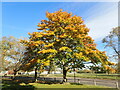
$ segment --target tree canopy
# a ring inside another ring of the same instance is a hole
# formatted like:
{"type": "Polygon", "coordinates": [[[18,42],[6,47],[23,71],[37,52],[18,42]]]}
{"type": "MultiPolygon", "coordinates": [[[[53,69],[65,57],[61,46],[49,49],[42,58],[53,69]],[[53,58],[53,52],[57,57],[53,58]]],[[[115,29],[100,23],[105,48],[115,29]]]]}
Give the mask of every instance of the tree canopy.
{"type": "Polygon", "coordinates": [[[1,41],[0,42],[0,48],[1,54],[0,54],[2,66],[2,68],[1,66],[2,70],[6,70],[13,69],[17,68],[18,64],[17,63],[22,61],[24,50],[25,47],[19,42],[19,40],[12,36],[8,37],[2,37],[1,41]]]}
{"type": "Polygon", "coordinates": [[[115,27],[117,28],[113,28],[113,30],[104,38],[103,39],[103,43],[107,44],[106,45],[105,48],[108,47],[112,48],[113,51],[114,49],[115,54],[112,56],[114,57],[118,56],[116,57],[120,56],[119,45],[118,47],[120,40],[120,34],[119,36],[120,32],[120,27],[115,27]]]}
{"type": "Polygon", "coordinates": [[[48,60],[52,61],[58,65],[60,65],[63,70],[63,78],[66,79],[66,74],[68,70],[74,67],[78,67],[81,68],[85,66],[83,65],[87,62],[95,64],[103,63],[101,64],[105,67],[109,67],[106,65],[109,65],[114,64],[107,60],[108,58],[105,53],[106,52],[100,51],[96,48],[96,44],[95,44],[93,39],[88,35],[89,30],[84,23],[84,22],[80,16],[73,15],[72,13],[69,13],[60,9],[60,10],[53,13],[46,12],[46,15],[47,19],[45,20],[41,20],[40,24],[39,22],[38,25],[38,32],[29,33],[30,36],[29,41],[21,40],[21,42],[25,44],[27,46],[25,54],[25,57],[30,66],[34,66],[37,64],[42,61],[48,61],[48,60]]]}
{"type": "Polygon", "coordinates": [[[120,48],[119,44],[120,46],[120,26],[114,28],[113,29],[107,36],[103,38],[102,42],[105,43],[105,48],[112,48],[110,49],[114,51],[114,53],[111,53],[113,54],[109,57],[113,59],[112,60],[114,59],[118,61],[118,73],[120,73],[119,69],[120,67],[120,63],[119,65],[120,61],[119,63],[120,55],[120,51],[119,46],[120,48]]]}

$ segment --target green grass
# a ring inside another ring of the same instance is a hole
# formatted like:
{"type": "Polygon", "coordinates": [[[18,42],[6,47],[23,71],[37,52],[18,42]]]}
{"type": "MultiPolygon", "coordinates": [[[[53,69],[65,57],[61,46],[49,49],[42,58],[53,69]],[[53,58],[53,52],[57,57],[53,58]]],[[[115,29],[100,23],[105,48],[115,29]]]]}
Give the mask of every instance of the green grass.
{"type": "Polygon", "coordinates": [[[30,81],[31,82],[27,81],[23,80],[24,81],[20,81],[14,80],[16,81],[9,79],[3,79],[2,88],[2,90],[27,90],[25,89],[30,90],[34,90],[38,89],[39,90],[39,88],[108,88],[113,90],[117,90],[118,89],[113,89],[109,87],[101,86],[90,85],[86,85],[74,83],[70,83],[58,84],[60,83],[54,84],[48,84],[38,83],[34,83],[30,81]]]}
{"type": "MultiPolygon", "coordinates": [[[[82,74],[76,73],[75,75],[76,77],[85,78],[91,78],[104,79],[110,79],[115,80],[116,79],[120,79],[120,77],[117,76],[113,76],[116,74],[108,74],[110,75],[106,74],[100,74],[86,73],[80,73],[82,74]]],[[[62,77],[62,74],[51,74],[47,77],[62,77]]],[[[67,77],[74,77],[74,74],[69,74],[68,72],[67,77]]],[[[45,75],[44,75],[45,77],[47,76],[45,75]]]]}
{"type": "Polygon", "coordinates": [[[19,85],[23,82],[19,82],[9,79],[3,79],[2,82],[1,86],[2,84],[2,90],[26,90],[26,89],[30,90],[34,90],[35,87],[33,85],[29,85],[26,81],[23,83],[27,83],[24,85],[19,85]]]}
{"type": "Polygon", "coordinates": [[[108,87],[99,86],[89,85],[79,85],[67,83],[65,84],[47,84],[33,83],[29,83],[29,85],[32,85],[36,88],[110,88],[108,87]]]}
{"type": "MultiPolygon", "coordinates": [[[[76,73],[75,76],[81,78],[90,78],[103,79],[112,79],[110,80],[120,79],[120,77],[114,75],[119,75],[117,74],[108,74],[110,75],[103,73],[105,74],[101,74],[87,73],[76,73]]],[[[63,77],[63,74],[53,74],[45,75],[47,74],[43,75],[43,74],[39,76],[44,77],[63,77]]],[[[74,74],[69,73],[68,72],[67,77],[74,77],[74,74]]],[[[31,76],[35,76],[33,75],[17,75],[19,76],[23,76],[23,77],[27,76],[27,77],[31,76]]],[[[10,74],[9,76],[11,76],[10,74]]]]}

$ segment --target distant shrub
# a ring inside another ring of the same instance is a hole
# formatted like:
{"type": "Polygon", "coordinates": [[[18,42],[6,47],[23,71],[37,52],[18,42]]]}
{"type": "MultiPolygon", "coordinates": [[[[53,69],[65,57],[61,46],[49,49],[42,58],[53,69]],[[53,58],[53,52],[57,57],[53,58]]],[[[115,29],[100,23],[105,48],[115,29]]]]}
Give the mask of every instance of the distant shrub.
{"type": "Polygon", "coordinates": [[[46,84],[57,84],[62,82],[59,80],[54,81],[48,80],[45,81],[39,80],[38,79],[37,83],[46,84]]]}
{"type": "Polygon", "coordinates": [[[77,71],[77,73],[91,73],[93,71],[89,70],[81,70],[77,71]]]}

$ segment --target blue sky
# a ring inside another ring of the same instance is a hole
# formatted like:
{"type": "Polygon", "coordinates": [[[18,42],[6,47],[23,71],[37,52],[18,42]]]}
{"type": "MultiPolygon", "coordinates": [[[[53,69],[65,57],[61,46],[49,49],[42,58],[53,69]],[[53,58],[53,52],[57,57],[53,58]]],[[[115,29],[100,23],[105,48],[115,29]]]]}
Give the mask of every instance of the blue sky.
{"type": "Polygon", "coordinates": [[[26,38],[27,34],[25,33],[36,31],[37,26],[36,25],[41,21],[39,20],[46,19],[45,15],[46,11],[53,12],[59,10],[61,8],[66,11],[71,12],[73,12],[73,14],[80,16],[85,20],[87,20],[88,16],[88,14],[84,14],[89,8],[99,3],[72,3],[74,2],[70,3],[66,3],[62,2],[63,3],[53,2],[54,3],[44,2],[46,3],[42,2],[37,3],[35,2],[18,2],[14,3],[3,3],[2,10],[3,10],[2,15],[3,13],[3,36],[6,35],[12,35],[16,37],[23,36],[25,36],[26,38]]]}
{"type": "Polygon", "coordinates": [[[3,2],[2,5],[2,35],[5,36],[13,36],[19,38],[22,36],[24,37],[28,37],[28,32],[36,32],[37,30],[37,25],[42,19],[46,19],[45,12],[46,14],[46,11],[52,12],[56,11],[60,9],[62,9],[65,11],[74,13],[72,14],[74,15],[81,16],[85,22],[85,23],[90,30],[89,34],[95,41],[98,45],[97,44],[98,49],[102,50],[106,50],[102,47],[104,46],[101,42],[102,38],[106,36],[112,29],[114,27],[118,26],[118,17],[117,2],[3,2]]]}

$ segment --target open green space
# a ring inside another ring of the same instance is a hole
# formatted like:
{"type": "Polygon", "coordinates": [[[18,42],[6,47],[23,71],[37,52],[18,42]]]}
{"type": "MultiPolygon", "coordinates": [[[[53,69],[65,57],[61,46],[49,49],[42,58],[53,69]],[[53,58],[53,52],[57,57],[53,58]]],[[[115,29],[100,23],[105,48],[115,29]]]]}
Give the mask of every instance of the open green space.
{"type": "Polygon", "coordinates": [[[75,84],[70,83],[72,84],[69,83],[65,84],[43,84],[35,83],[31,83],[28,85],[32,85],[36,87],[37,88],[109,88],[107,87],[99,86],[89,85],[75,84]]]}
{"type": "MultiPolygon", "coordinates": [[[[101,86],[87,85],[80,84],[74,83],[69,83],[59,84],[61,83],[53,84],[48,84],[40,83],[41,82],[34,83],[33,81],[29,81],[21,80],[20,81],[18,80],[4,79],[3,79],[2,86],[2,90],[25,90],[26,89],[31,90],[35,90],[39,88],[108,88],[110,87],[101,86]]],[[[112,90],[116,90],[118,89],[114,89],[112,90]]]]}
{"type": "MultiPolygon", "coordinates": [[[[98,74],[88,73],[84,73],[78,74],[80,73],[75,73],[75,76],[81,78],[90,78],[103,79],[112,79],[113,80],[120,79],[120,77],[118,77],[118,74],[108,74],[110,75],[106,74],[98,74]]],[[[64,75],[60,74],[52,74],[48,75],[42,75],[40,76],[44,76],[47,77],[45,76],[50,77],[62,77],[64,75]]],[[[69,74],[68,72],[67,77],[74,77],[74,74],[69,74]]],[[[119,76],[120,76],[120,75],[119,74],[119,76]]]]}
{"type": "MultiPolygon", "coordinates": [[[[120,74],[104,74],[106,73],[102,74],[88,73],[75,73],[75,77],[82,78],[88,78],[101,79],[108,79],[115,80],[120,79],[120,74]]],[[[63,77],[63,74],[40,74],[42,75],[37,75],[40,77],[63,77]]],[[[67,77],[74,77],[74,73],[69,73],[68,72],[67,77]]],[[[34,74],[32,75],[16,75],[19,76],[23,76],[24,77],[25,76],[30,77],[28,76],[33,76],[34,78],[34,74]]],[[[14,76],[12,75],[6,75],[9,76],[14,76]]]]}

